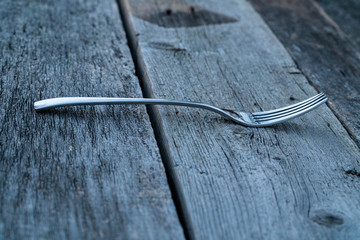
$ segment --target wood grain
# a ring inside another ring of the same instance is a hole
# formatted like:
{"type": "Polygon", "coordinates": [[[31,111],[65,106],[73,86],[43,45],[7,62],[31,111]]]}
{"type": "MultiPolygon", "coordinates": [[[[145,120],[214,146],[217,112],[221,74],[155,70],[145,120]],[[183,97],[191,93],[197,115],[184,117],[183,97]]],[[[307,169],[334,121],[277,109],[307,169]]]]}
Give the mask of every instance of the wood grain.
{"type": "Polygon", "coordinates": [[[0,239],[183,239],[184,235],[174,206],[157,146],[145,107],[135,106],[77,107],[37,113],[32,109],[33,102],[44,98],[64,96],[100,96],[141,97],[141,92],[125,37],[116,2],[108,0],[104,1],[16,1],[6,0],[0,2],[0,94],[1,98],[0,107],[0,239]]]}
{"type": "MultiPolygon", "coordinates": [[[[325,105],[315,111],[295,120],[270,128],[244,128],[205,111],[178,107],[159,107],[165,135],[177,175],[182,185],[193,227],[195,238],[200,239],[343,239],[360,237],[359,211],[360,185],[358,175],[349,173],[359,171],[359,150],[341,124],[328,107],[325,105]]],[[[155,97],[199,101],[231,109],[257,111],[286,105],[313,96],[316,92],[299,70],[285,49],[258,15],[246,1],[232,1],[199,0],[182,2],[237,19],[236,23],[210,24],[189,28],[165,28],[139,17],[132,11],[132,27],[138,36],[140,56],[144,62],[142,79],[151,82],[155,97]]],[[[146,1],[130,0],[130,7],[134,12],[140,5],[146,9],[146,1]]],[[[152,15],[161,14],[160,6],[152,15]]]]}
{"type": "Polygon", "coordinates": [[[187,4],[180,0],[139,0],[137,4],[133,6],[133,11],[135,16],[157,25],[167,28],[190,27],[195,27],[212,24],[220,24],[234,22],[238,20],[233,18],[226,15],[211,11],[191,4],[187,4]]]}
{"type": "MultiPolygon", "coordinates": [[[[356,142],[360,147],[360,83],[359,79],[360,75],[360,53],[356,38],[359,30],[355,19],[351,21],[337,22],[331,18],[321,6],[322,5],[312,0],[306,0],[302,1],[294,0],[289,0],[285,1],[279,0],[251,0],[251,2],[287,49],[295,61],[300,69],[314,86],[321,91],[323,91],[330,96],[330,106],[356,142]]],[[[354,1],[343,1],[343,5],[352,4],[354,9],[360,9],[354,1]]],[[[338,1],[328,1],[328,5],[336,6],[338,1]]],[[[357,18],[349,10],[350,6],[343,11],[349,11],[350,17],[357,18]]],[[[341,11],[341,7],[336,10],[341,11]]]]}
{"type": "Polygon", "coordinates": [[[345,1],[337,0],[328,1],[324,0],[316,0],[316,1],[324,11],[339,27],[351,40],[359,49],[360,47],[360,31],[359,27],[360,23],[360,2],[356,0],[349,0],[345,1]]]}

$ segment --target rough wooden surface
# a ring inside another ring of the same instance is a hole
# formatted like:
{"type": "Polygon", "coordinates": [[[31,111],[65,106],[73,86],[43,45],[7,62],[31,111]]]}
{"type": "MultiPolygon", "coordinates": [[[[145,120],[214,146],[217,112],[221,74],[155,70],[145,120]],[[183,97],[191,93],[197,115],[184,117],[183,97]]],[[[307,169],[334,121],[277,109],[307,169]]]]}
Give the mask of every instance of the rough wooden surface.
{"type": "Polygon", "coordinates": [[[348,35],[354,44],[360,47],[360,28],[359,30],[360,22],[360,1],[356,0],[346,0],[348,1],[336,0],[329,1],[323,0],[315,0],[323,9],[326,13],[339,27],[342,30],[348,35]]]}
{"type": "MultiPolygon", "coordinates": [[[[216,115],[200,110],[177,107],[159,107],[169,150],[182,186],[196,239],[355,239],[360,237],[360,205],[359,161],[360,152],[344,128],[328,107],[325,105],[315,111],[295,120],[270,128],[255,129],[242,127],[225,120],[216,115]]],[[[209,12],[202,25],[189,27],[186,20],[174,27],[165,27],[155,21],[149,21],[147,15],[163,17],[163,9],[159,7],[163,1],[130,0],[133,28],[139,40],[139,50],[142,54],[146,73],[142,77],[151,82],[154,93],[157,97],[199,101],[231,109],[257,111],[287,105],[314,95],[315,91],[298,69],[285,49],[258,15],[246,1],[221,1],[211,0],[183,1],[182,5],[195,6],[209,12]],[[236,22],[216,24],[210,13],[237,20],[236,22]],[[153,12],[135,12],[141,7],[153,12]]],[[[177,18],[194,13],[189,11],[175,14],[177,18]]]]}
{"type": "Polygon", "coordinates": [[[360,9],[358,5],[353,1],[334,1],[327,1],[327,3],[319,4],[313,0],[291,0],[287,1],[277,0],[251,0],[251,2],[287,49],[296,62],[299,68],[318,89],[325,92],[329,95],[331,107],[356,142],[360,146],[360,74],[360,49],[356,39],[359,34],[359,25],[354,22],[358,21],[355,14],[349,10],[360,9]],[[326,9],[334,8],[345,15],[349,15],[352,21],[346,21],[338,22],[339,16],[334,21],[321,6],[327,5],[326,9]],[[336,4],[340,5],[341,7],[335,8],[336,4]]]}
{"type": "Polygon", "coordinates": [[[142,95],[136,78],[117,6],[115,1],[16,1],[6,0],[0,2],[0,167],[0,239],[183,239],[183,232],[171,196],[155,139],[144,106],[83,107],[52,111],[39,114],[32,109],[33,102],[43,98],[63,96],[111,96],[138,97],[142,95]]]}
{"type": "Polygon", "coordinates": [[[214,12],[208,10],[191,4],[187,4],[179,0],[158,0],[156,1],[152,0],[148,0],[146,4],[137,4],[132,6],[134,7],[133,11],[136,16],[146,20],[147,21],[162,27],[168,28],[185,27],[193,27],[206,25],[211,24],[220,24],[234,22],[237,20],[225,15],[214,12]]]}

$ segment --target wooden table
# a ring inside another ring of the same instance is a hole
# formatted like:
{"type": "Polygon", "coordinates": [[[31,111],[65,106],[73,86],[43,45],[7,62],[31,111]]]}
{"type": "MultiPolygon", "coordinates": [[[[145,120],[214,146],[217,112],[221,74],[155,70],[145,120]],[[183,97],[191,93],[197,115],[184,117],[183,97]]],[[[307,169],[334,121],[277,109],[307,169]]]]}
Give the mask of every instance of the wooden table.
{"type": "Polygon", "coordinates": [[[291,0],[222,0],[104,0],[22,1],[2,0],[0,4],[0,180],[0,239],[306,239],[360,239],[360,233],[360,94],[360,58],[359,1],[291,0]],[[181,107],[107,106],[72,107],[38,113],[33,110],[33,102],[45,98],[70,96],[153,97],[197,101],[231,109],[258,111],[288,105],[314,95],[318,91],[324,91],[329,97],[329,103],[300,118],[269,128],[245,128],[202,110],[181,107]]]}

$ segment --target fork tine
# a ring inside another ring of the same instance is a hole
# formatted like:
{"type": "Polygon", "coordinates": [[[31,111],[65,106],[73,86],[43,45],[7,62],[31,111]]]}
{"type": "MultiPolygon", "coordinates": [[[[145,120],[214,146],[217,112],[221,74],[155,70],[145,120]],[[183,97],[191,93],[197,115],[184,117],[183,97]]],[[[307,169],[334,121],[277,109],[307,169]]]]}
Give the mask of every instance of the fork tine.
{"type": "Polygon", "coordinates": [[[306,105],[296,109],[292,111],[289,111],[283,114],[269,117],[267,118],[256,119],[256,121],[262,124],[262,123],[272,121],[277,123],[283,121],[299,116],[319,106],[323,103],[327,101],[328,97],[324,96],[323,97],[306,105]]]}
{"type": "Polygon", "coordinates": [[[257,120],[266,119],[271,119],[275,118],[280,117],[283,115],[288,115],[299,110],[301,110],[309,106],[310,106],[315,103],[322,100],[327,97],[324,95],[317,98],[303,104],[286,110],[285,111],[277,112],[272,114],[268,114],[263,116],[256,116],[253,118],[257,120]]]}
{"type": "Polygon", "coordinates": [[[275,114],[262,117],[258,117],[254,118],[258,121],[261,121],[274,119],[290,115],[297,112],[301,111],[318,103],[328,98],[325,96],[320,97],[322,98],[316,98],[318,99],[309,102],[301,106],[296,107],[280,113],[275,114]]]}
{"type": "Polygon", "coordinates": [[[292,112],[297,109],[299,109],[303,107],[313,103],[326,97],[324,94],[319,94],[315,96],[299,103],[297,104],[292,105],[288,107],[283,108],[265,112],[266,113],[262,114],[259,112],[255,114],[254,113],[254,118],[258,119],[265,118],[273,117],[278,115],[282,115],[287,113],[292,112]]]}
{"type": "Polygon", "coordinates": [[[256,112],[252,114],[255,117],[260,117],[273,114],[280,113],[290,109],[292,109],[298,106],[300,106],[306,104],[311,101],[326,95],[324,93],[320,93],[316,95],[298,103],[288,106],[285,107],[272,110],[259,112],[256,112]]]}

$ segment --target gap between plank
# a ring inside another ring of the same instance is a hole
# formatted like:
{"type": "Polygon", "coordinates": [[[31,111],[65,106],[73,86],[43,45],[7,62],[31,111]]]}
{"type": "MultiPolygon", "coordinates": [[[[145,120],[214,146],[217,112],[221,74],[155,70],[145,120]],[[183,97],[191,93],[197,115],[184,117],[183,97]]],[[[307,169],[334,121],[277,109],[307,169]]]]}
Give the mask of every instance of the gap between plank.
{"type": "MultiPolygon", "coordinates": [[[[322,87],[318,86],[315,82],[312,81],[310,76],[304,72],[302,68],[300,63],[296,60],[291,51],[285,44],[283,40],[282,41],[273,27],[269,24],[269,20],[265,18],[263,13],[256,6],[255,2],[249,2],[252,7],[257,13],[268,27],[276,38],[283,46],[293,61],[297,68],[306,79],[307,81],[318,93],[323,92],[326,94],[326,91],[323,91],[322,87]]],[[[336,109],[336,107],[332,103],[330,98],[326,104],[327,106],[335,116],[340,123],[348,134],[350,138],[360,150],[360,142],[357,138],[356,132],[352,130],[352,128],[347,125],[346,121],[336,109]]],[[[339,32],[346,35],[336,23],[336,22],[329,17],[326,13],[324,9],[317,3],[315,1],[311,1],[318,12],[325,20],[339,32]]]]}
{"type": "MultiPolygon", "coordinates": [[[[167,139],[163,127],[162,119],[158,107],[151,105],[146,106],[151,123],[165,170],[170,189],[176,210],[186,238],[187,240],[191,240],[195,239],[193,227],[189,212],[187,207],[185,198],[181,184],[176,174],[173,161],[167,139]]],[[[134,28],[132,24],[129,4],[127,0],[116,0],[123,25],[126,35],[129,47],[134,63],[136,75],[138,77],[140,85],[144,98],[155,98],[151,85],[151,82],[147,73],[146,65],[145,65],[134,28]]]]}
{"type": "MultiPolygon", "coordinates": [[[[336,109],[329,99],[326,103],[325,103],[330,110],[343,127],[349,136],[350,138],[359,149],[360,149],[360,141],[358,141],[356,137],[356,133],[346,124],[345,120],[341,117],[341,113],[338,113],[336,109]]],[[[310,78],[302,69],[298,63],[292,55],[290,51],[286,48],[285,48],[288,53],[292,59],[295,64],[295,65],[300,71],[306,79],[308,82],[318,93],[323,92],[320,87],[315,84],[310,78]]],[[[282,43],[279,39],[280,43],[282,43]]],[[[270,26],[269,27],[271,30],[270,26]]]]}

